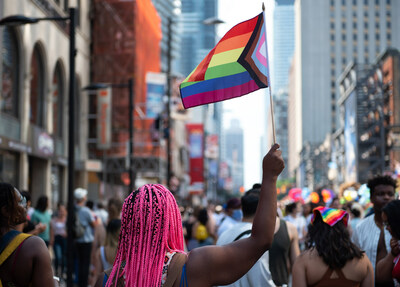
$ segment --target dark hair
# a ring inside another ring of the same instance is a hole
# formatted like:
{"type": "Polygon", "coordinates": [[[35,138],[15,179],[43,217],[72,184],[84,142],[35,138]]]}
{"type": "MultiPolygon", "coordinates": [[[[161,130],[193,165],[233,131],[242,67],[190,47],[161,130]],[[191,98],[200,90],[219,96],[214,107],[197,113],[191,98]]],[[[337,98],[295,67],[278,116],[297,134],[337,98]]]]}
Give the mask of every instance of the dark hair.
{"type": "Polygon", "coordinates": [[[112,233],[119,232],[119,231],[121,227],[121,220],[119,219],[113,219],[107,224],[106,229],[107,233],[112,233]]]}
{"type": "Polygon", "coordinates": [[[381,176],[383,175],[379,175],[369,180],[368,181],[367,186],[370,190],[370,196],[372,196],[375,191],[375,187],[379,185],[389,185],[394,187],[394,189],[396,189],[397,183],[391,176],[387,175],[381,176]]]}
{"type": "Polygon", "coordinates": [[[285,208],[286,214],[289,214],[293,212],[297,206],[297,204],[298,203],[295,202],[287,204],[285,208]]]}
{"type": "Polygon", "coordinates": [[[323,221],[320,214],[317,211],[315,221],[309,225],[305,248],[310,250],[315,248],[317,250],[318,254],[331,269],[340,269],[350,260],[357,258],[362,258],[364,251],[362,251],[354,244],[352,242],[348,231],[342,220],[338,222],[332,227],[324,222],[323,221]]]}
{"type": "Polygon", "coordinates": [[[255,183],[254,185],[253,183],[252,189],[261,189],[262,185],[259,183],[255,183]]]}
{"type": "Polygon", "coordinates": [[[393,200],[385,205],[382,210],[385,214],[386,214],[388,223],[393,234],[397,239],[400,239],[400,200],[393,200]]]}
{"type": "Polygon", "coordinates": [[[17,201],[15,197],[15,187],[8,183],[1,183],[0,181],[0,226],[3,227],[8,227],[14,225],[14,219],[15,221],[14,215],[18,213],[19,212],[18,207],[17,201]],[[7,210],[9,216],[7,216],[1,212],[1,211],[4,206],[7,210]]]}
{"type": "Polygon", "coordinates": [[[241,203],[243,215],[244,217],[248,217],[253,216],[256,212],[257,206],[258,206],[260,191],[259,189],[252,189],[248,191],[247,191],[243,197],[241,199],[241,203]]]}
{"type": "Polygon", "coordinates": [[[94,206],[94,202],[90,200],[89,199],[86,203],[86,207],[87,207],[92,210],[93,210],[94,206]]]}
{"type": "Polygon", "coordinates": [[[24,196],[27,202],[30,201],[31,201],[31,194],[27,191],[23,190],[19,192],[22,194],[20,195],[24,196]]]}
{"type": "Polygon", "coordinates": [[[46,210],[48,206],[48,197],[45,195],[42,196],[40,196],[37,202],[36,209],[37,210],[39,210],[41,212],[47,211],[46,210]]]}
{"type": "Polygon", "coordinates": [[[350,212],[351,210],[351,213],[355,216],[353,217],[359,218],[361,215],[361,213],[359,209],[355,208],[351,208],[350,212]]]}
{"type": "Polygon", "coordinates": [[[119,198],[112,198],[108,200],[107,206],[107,210],[109,214],[109,220],[116,218],[120,218],[120,215],[123,203],[119,198]]]}
{"type": "Polygon", "coordinates": [[[207,209],[205,208],[203,208],[198,211],[198,213],[197,218],[201,224],[206,225],[208,221],[208,216],[207,209]]]}

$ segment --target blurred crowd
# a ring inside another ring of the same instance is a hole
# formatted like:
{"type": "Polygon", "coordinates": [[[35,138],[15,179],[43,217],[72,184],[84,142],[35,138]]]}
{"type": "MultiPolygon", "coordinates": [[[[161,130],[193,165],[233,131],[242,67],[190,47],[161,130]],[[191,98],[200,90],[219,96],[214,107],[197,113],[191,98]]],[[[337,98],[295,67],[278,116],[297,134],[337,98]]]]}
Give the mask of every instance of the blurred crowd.
{"type": "MultiPolygon", "coordinates": [[[[370,200],[362,204],[356,200],[348,200],[339,196],[333,196],[327,201],[314,202],[299,197],[295,200],[284,200],[277,203],[274,239],[269,249],[241,279],[229,286],[279,286],[304,286],[298,282],[307,282],[306,286],[314,286],[316,281],[336,273],[339,279],[344,281],[357,275],[362,286],[399,286],[400,268],[397,263],[400,255],[400,205],[396,191],[396,181],[389,176],[377,176],[368,182],[370,200]],[[313,273],[307,274],[307,264],[312,264],[316,266],[327,265],[329,273],[315,269],[313,273]],[[340,252],[348,253],[350,257],[338,258],[340,252]],[[361,264],[366,271],[363,273],[355,267],[361,264]],[[309,258],[304,261],[304,254],[309,254],[309,258]],[[358,264],[350,265],[355,259],[358,264]],[[325,259],[324,253],[330,254],[325,259]]],[[[74,235],[74,281],[77,286],[95,286],[98,277],[103,271],[112,267],[116,256],[120,238],[122,199],[112,198],[104,204],[87,200],[87,190],[79,188],[74,191],[75,203],[75,217],[83,229],[82,234],[74,235]]],[[[244,238],[250,237],[261,191],[261,183],[255,185],[240,197],[232,197],[221,205],[210,202],[203,206],[178,206],[181,214],[185,249],[189,252],[203,246],[223,246],[244,238]]],[[[59,203],[54,210],[49,209],[49,202],[47,196],[41,196],[33,206],[29,191],[20,191],[21,205],[26,209],[26,220],[18,225],[17,230],[40,237],[48,249],[54,276],[63,282],[66,278],[67,226],[67,210],[65,204],[59,203]]]]}

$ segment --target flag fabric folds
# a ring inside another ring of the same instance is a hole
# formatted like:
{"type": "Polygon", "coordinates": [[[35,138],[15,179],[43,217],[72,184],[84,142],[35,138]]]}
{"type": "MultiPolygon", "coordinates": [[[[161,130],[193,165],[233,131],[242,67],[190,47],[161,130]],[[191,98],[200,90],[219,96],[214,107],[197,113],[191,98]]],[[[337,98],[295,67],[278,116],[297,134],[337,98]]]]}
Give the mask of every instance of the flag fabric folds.
{"type": "Polygon", "coordinates": [[[180,84],[180,91],[183,104],[185,108],[188,108],[201,105],[225,100],[241,96],[262,88],[268,87],[268,70],[266,34],[264,22],[264,16],[261,12],[259,15],[249,20],[242,22],[231,28],[188,77],[180,84]]]}

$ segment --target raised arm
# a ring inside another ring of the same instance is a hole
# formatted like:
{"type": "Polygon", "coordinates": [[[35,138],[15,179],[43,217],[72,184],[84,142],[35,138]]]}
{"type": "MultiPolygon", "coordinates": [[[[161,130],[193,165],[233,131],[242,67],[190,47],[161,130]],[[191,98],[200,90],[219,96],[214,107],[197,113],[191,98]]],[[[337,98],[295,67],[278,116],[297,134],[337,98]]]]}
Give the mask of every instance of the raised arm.
{"type": "Polygon", "coordinates": [[[263,160],[263,175],[262,184],[259,201],[253,224],[252,233],[250,237],[240,240],[224,246],[208,246],[195,249],[189,253],[187,264],[187,269],[188,285],[193,287],[200,286],[205,286],[224,285],[232,283],[242,277],[270,247],[272,243],[274,232],[277,205],[276,200],[276,182],[278,176],[284,168],[284,164],[278,144],[275,144],[265,156],[263,160]]]}

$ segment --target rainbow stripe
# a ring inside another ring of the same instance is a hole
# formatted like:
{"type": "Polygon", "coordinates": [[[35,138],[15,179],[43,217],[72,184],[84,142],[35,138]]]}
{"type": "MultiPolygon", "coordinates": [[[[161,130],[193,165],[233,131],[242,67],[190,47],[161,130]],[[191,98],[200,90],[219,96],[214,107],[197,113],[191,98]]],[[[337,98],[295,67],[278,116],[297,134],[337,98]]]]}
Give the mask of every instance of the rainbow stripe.
{"type": "Polygon", "coordinates": [[[268,74],[266,36],[263,12],[257,16],[251,19],[238,24],[228,31],[219,42],[181,84],[180,89],[182,101],[185,108],[221,101],[241,96],[262,88],[268,87],[268,74]]]}
{"type": "Polygon", "coordinates": [[[347,226],[349,216],[347,212],[343,210],[339,209],[335,209],[321,206],[320,207],[314,208],[313,213],[311,220],[311,224],[313,224],[318,213],[320,214],[323,221],[331,226],[333,226],[338,222],[343,219],[343,223],[347,226]]]}

